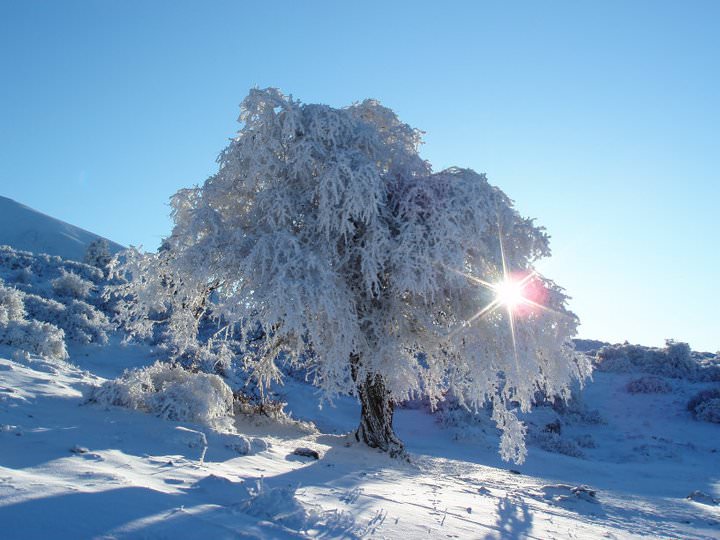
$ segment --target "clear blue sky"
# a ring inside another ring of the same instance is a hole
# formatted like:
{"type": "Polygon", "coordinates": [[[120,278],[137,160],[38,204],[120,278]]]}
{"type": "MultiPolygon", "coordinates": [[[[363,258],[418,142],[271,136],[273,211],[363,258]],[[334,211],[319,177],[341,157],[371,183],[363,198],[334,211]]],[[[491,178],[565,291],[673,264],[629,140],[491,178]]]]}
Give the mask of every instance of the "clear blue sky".
{"type": "Polygon", "coordinates": [[[237,130],[238,104],[251,87],[276,86],[302,100],[342,106],[367,97],[379,98],[405,121],[427,132],[423,155],[439,169],[453,164],[482,171],[513,198],[522,213],[536,218],[551,233],[554,256],[540,267],[570,292],[573,308],[582,319],[581,337],[661,345],[665,337],[688,341],[695,349],[720,350],[720,177],[720,2],[601,1],[543,2],[231,2],[127,1],[47,2],[0,0],[0,194],[119,242],[154,249],[170,230],[167,200],[178,189],[201,182],[216,169],[215,157],[237,130]]]}

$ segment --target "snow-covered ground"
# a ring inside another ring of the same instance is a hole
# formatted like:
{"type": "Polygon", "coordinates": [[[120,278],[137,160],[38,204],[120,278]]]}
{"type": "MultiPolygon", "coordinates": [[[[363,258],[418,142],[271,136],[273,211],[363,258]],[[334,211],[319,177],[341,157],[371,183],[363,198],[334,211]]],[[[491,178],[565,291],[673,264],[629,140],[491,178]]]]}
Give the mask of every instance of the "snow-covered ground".
{"type": "MultiPolygon", "coordinates": [[[[10,245],[16,249],[58,256],[82,262],[86,249],[91,242],[101,237],[93,233],[44,214],[6,197],[0,196],[0,245],[10,245]]],[[[114,253],[123,248],[119,244],[108,241],[110,251],[114,253]]]]}
{"type": "Polygon", "coordinates": [[[672,394],[630,395],[624,388],[631,375],[598,373],[585,392],[586,405],[597,409],[606,423],[569,427],[591,433],[596,445],[582,459],[548,452],[531,445],[527,462],[518,468],[501,462],[497,455],[497,434],[491,428],[463,437],[423,409],[400,409],[395,424],[412,457],[408,464],[352,443],[345,433],[354,428],[360,411],[349,397],[319,410],[313,388],[290,379],[282,392],[294,417],[316,422],[320,432],[269,422],[236,421],[234,433],[218,433],[204,426],[173,422],[139,412],[84,403],[88,391],[106,378],[118,376],[123,369],[152,363],[150,350],[142,346],[121,346],[113,342],[106,346],[73,346],[70,363],[16,355],[8,346],[0,349],[0,537],[8,539],[53,538],[282,538],[315,537],[438,538],[717,538],[720,534],[720,505],[686,499],[695,490],[720,498],[720,425],[694,421],[683,405],[698,386],[681,380],[672,394]],[[256,438],[248,456],[237,450],[240,434],[256,438]],[[319,451],[320,460],[291,454],[299,446],[319,451]],[[596,493],[575,489],[584,484],[596,493]]]}
{"type": "MultiPolygon", "coordinates": [[[[102,270],[76,262],[18,251],[26,246],[15,224],[2,227],[3,208],[22,206],[0,197],[0,230],[16,249],[0,248],[0,540],[115,538],[492,538],[720,538],[720,396],[710,396],[702,412],[709,421],[697,421],[686,405],[701,390],[719,388],[720,368],[714,355],[689,356],[679,343],[664,350],[622,346],[607,349],[608,359],[578,400],[566,408],[543,406],[523,418],[528,425],[529,455],[521,466],[504,463],[498,456],[499,433],[484,413],[476,417],[450,406],[432,414],[421,401],[398,409],[394,424],[410,455],[409,464],[356,444],[347,434],[357,426],[360,406],[349,396],[320,408],[316,389],[291,377],[276,391],[297,423],[243,415],[215,426],[176,422],[135,410],[102,406],[89,400],[95,388],[131,369],[152,365],[158,356],[148,345],[120,345],[121,336],[111,331],[99,291],[105,278],[102,270]],[[44,354],[52,336],[59,339],[55,359],[42,358],[20,350],[44,354]],[[302,447],[318,452],[319,460],[294,454],[302,447]]],[[[30,250],[49,243],[63,249],[91,242],[74,236],[68,225],[23,207],[19,223],[38,233],[30,250]]],[[[81,260],[83,252],[66,252],[62,256],[81,260]]],[[[587,348],[600,347],[601,342],[586,342],[587,348]]]]}

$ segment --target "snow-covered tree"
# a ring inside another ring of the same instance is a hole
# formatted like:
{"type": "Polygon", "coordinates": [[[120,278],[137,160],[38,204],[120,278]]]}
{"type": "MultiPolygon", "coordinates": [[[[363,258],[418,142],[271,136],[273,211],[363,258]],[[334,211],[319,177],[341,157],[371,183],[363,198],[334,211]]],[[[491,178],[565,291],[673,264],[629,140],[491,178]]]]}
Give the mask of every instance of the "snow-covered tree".
{"type": "Polygon", "coordinates": [[[229,327],[264,328],[260,350],[249,362],[260,385],[280,379],[279,359],[305,367],[327,398],[346,393],[355,394],[363,405],[357,439],[395,455],[404,451],[392,427],[393,404],[415,396],[427,396],[433,405],[450,392],[470,409],[491,403],[495,421],[502,430],[501,453],[507,459],[524,459],[523,427],[515,412],[528,410],[536,393],[568,397],[570,384],[589,375],[588,363],[575,355],[567,339],[575,333],[577,318],[565,308],[566,297],[557,285],[533,271],[533,261],[549,254],[547,234],[513,209],[512,201],[481,174],[458,167],[436,172],[419,156],[420,132],[401,122],[391,110],[370,99],[342,109],[296,101],[275,89],[253,90],[241,105],[241,130],[219,157],[219,171],[200,186],[181,190],[172,198],[174,228],[161,251],[152,255],[129,250],[116,262],[115,271],[132,279],[114,291],[127,300],[119,305],[119,317],[132,332],[147,336],[158,319],[149,313],[171,312],[170,328],[178,343],[190,346],[197,337],[199,316],[209,313],[229,327]]]}
{"type": "Polygon", "coordinates": [[[97,238],[90,243],[87,248],[84,257],[84,263],[102,269],[104,272],[113,257],[110,253],[109,244],[107,240],[103,238],[97,238]]]}

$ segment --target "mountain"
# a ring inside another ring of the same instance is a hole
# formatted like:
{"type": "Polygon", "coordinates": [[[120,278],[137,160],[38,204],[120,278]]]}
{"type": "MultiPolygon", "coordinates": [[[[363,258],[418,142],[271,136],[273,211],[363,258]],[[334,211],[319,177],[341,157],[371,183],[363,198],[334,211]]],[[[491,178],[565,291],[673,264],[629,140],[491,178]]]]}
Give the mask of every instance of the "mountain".
{"type": "MultiPolygon", "coordinates": [[[[16,249],[21,250],[60,256],[67,259],[82,261],[87,247],[92,241],[102,237],[93,233],[44,214],[8,198],[0,196],[0,245],[8,245],[16,249]]],[[[124,249],[122,245],[108,240],[111,254],[124,249]]]]}

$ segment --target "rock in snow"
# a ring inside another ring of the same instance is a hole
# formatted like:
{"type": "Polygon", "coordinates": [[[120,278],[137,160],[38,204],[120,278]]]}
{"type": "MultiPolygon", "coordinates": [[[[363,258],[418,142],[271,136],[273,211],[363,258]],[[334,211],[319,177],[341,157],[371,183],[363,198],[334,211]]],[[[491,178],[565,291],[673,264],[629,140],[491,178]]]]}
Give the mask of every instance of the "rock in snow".
{"type": "Polygon", "coordinates": [[[321,457],[318,452],[312,449],[305,447],[298,447],[293,451],[293,455],[303,456],[304,457],[309,457],[317,460],[321,457]]]}

